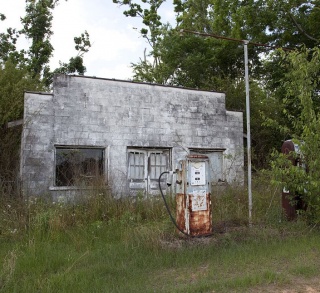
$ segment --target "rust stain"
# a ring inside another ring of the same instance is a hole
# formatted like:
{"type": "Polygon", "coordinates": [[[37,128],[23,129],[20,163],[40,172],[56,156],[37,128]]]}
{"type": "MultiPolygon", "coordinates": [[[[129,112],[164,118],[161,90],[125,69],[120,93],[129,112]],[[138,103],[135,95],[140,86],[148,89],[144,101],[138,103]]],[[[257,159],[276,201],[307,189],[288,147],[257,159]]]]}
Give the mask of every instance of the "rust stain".
{"type": "Polygon", "coordinates": [[[194,236],[207,235],[212,233],[212,221],[211,204],[210,195],[208,192],[206,195],[206,210],[196,211],[192,211],[192,206],[191,199],[192,195],[189,195],[189,210],[190,216],[189,220],[190,224],[190,235],[194,236]]]}
{"type": "Polygon", "coordinates": [[[283,191],[282,196],[282,208],[284,212],[286,217],[288,220],[292,220],[296,219],[297,215],[296,210],[296,206],[291,203],[289,198],[290,194],[288,193],[284,193],[283,191]]]}
{"type": "Polygon", "coordinates": [[[188,155],[187,158],[190,159],[208,159],[208,156],[204,155],[194,154],[190,155],[188,155]]]}
{"type": "Polygon", "coordinates": [[[297,164],[296,159],[291,155],[290,154],[289,156],[290,152],[294,152],[295,150],[294,143],[291,141],[285,141],[282,146],[281,149],[281,151],[283,154],[289,155],[288,157],[289,160],[291,160],[292,164],[295,165],[297,164]]]}
{"type": "Polygon", "coordinates": [[[185,213],[186,209],[186,205],[185,198],[184,194],[176,194],[176,204],[177,202],[176,209],[176,222],[179,228],[183,231],[187,233],[186,228],[185,213]]]}
{"type": "Polygon", "coordinates": [[[207,207],[206,210],[196,211],[192,211],[192,196],[191,194],[187,197],[184,194],[177,194],[176,197],[177,208],[176,209],[176,222],[180,229],[192,236],[203,236],[208,235],[212,233],[212,221],[211,204],[210,195],[208,192],[206,195],[206,203],[207,207]],[[187,199],[188,198],[189,202],[187,208],[187,199]]]}
{"type": "MultiPolygon", "coordinates": [[[[282,208],[284,212],[287,219],[290,220],[295,220],[297,217],[297,210],[304,210],[307,208],[305,203],[302,198],[299,194],[292,194],[289,189],[289,191],[287,191],[283,190],[282,195],[282,208]]],[[[297,158],[296,158],[291,154],[296,151],[294,143],[290,140],[287,140],[282,144],[281,151],[283,154],[288,155],[288,158],[294,166],[302,166],[302,163],[299,157],[297,158]]]]}
{"type": "MultiPolygon", "coordinates": [[[[191,236],[203,236],[212,234],[212,223],[211,200],[209,192],[205,193],[205,191],[200,188],[189,188],[193,190],[192,192],[191,190],[187,193],[185,193],[189,184],[186,178],[187,173],[187,162],[183,160],[181,167],[181,171],[177,172],[177,182],[181,182],[181,184],[177,184],[176,203],[176,222],[178,226],[182,231],[191,236]],[[197,189],[201,193],[197,194],[197,189]]],[[[196,162],[198,159],[203,160],[208,160],[208,157],[204,155],[195,154],[193,155],[188,155],[187,158],[192,160],[193,158],[196,162]]]]}

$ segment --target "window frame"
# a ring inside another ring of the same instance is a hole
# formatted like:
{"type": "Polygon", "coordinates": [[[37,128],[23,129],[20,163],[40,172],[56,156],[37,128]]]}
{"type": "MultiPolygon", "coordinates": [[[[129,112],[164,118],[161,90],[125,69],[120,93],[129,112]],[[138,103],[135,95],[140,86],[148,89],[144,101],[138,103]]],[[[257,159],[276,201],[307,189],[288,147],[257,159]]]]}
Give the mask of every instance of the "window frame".
{"type": "Polygon", "coordinates": [[[102,159],[101,165],[102,171],[101,169],[101,174],[97,175],[94,175],[93,178],[98,178],[99,175],[103,178],[103,182],[107,185],[108,181],[108,161],[107,159],[108,155],[107,148],[104,146],[94,146],[80,145],[82,146],[76,145],[55,145],[54,148],[54,158],[53,175],[54,173],[53,180],[53,188],[49,188],[52,189],[67,189],[92,188],[93,185],[89,184],[83,184],[78,185],[74,184],[66,185],[58,185],[57,178],[57,150],[63,149],[70,150],[100,150],[102,156],[101,161],[102,159]]]}
{"type": "Polygon", "coordinates": [[[226,179],[225,168],[225,153],[226,149],[224,148],[189,148],[190,153],[195,154],[200,154],[205,155],[209,157],[210,178],[212,185],[216,185],[220,183],[220,182],[224,183],[226,179]],[[214,154],[219,155],[219,159],[221,159],[220,169],[217,173],[218,169],[214,168],[213,167],[214,162],[212,161],[213,157],[211,156],[214,154]]]}

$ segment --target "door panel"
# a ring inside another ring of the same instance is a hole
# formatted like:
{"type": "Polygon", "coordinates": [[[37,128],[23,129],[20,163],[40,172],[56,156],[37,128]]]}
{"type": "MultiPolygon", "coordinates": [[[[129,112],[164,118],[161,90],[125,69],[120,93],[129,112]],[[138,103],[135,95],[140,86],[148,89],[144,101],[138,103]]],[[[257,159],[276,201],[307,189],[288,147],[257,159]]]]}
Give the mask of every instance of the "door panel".
{"type": "MultiPolygon", "coordinates": [[[[169,164],[169,151],[165,150],[166,151],[149,151],[148,154],[148,191],[147,189],[148,194],[159,194],[159,178],[162,172],[164,172],[168,170],[169,164]]],[[[161,187],[163,192],[165,193],[166,189],[166,176],[163,176],[161,180],[161,187]]]]}
{"type": "MultiPolygon", "coordinates": [[[[148,194],[155,195],[160,193],[159,188],[159,184],[158,180],[162,172],[169,170],[169,150],[157,150],[135,149],[128,149],[128,174],[129,186],[130,190],[142,191],[148,194]]],[[[161,180],[161,186],[164,194],[166,190],[166,175],[161,180]]]]}
{"type": "Polygon", "coordinates": [[[135,190],[139,191],[140,190],[144,193],[145,193],[147,186],[147,170],[146,160],[147,154],[145,151],[141,150],[129,150],[128,155],[128,172],[129,186],[130,190],[135,190]]]}

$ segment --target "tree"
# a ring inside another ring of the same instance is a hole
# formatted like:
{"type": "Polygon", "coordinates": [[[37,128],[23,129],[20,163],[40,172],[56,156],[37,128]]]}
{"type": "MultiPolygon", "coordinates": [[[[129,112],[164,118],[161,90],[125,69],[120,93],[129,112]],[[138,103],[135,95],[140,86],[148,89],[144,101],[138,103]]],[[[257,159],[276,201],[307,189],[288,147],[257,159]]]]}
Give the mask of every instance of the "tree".
{"type": "MultiPolygon", "coordinates": [[[[5,63],[8,59],[15,60],[23,59],[23,54],[20,54],[23,52],[17,52],[16,48],[16,44],[18,37],[19,39],[20,34],[17,30],[12,28],[8,28],[5,32],[0,33],[0,41],[1,39],[0,46],[0,61],[1,59],[5,63]]],[[[5,15],[0,13],[0,21],[4,21],[7,17],[5,15]]]]}
{"type": "MultiPolygon", "coordinates": [[[[76,73],[83,74],[86,70],[83,61],[83,56],[89,49],[91,45],[88,32],[86,31],[79,36],[74,38],[75,44],[75,48],[78,53],[75,57],[70,58],[69,63],[64,63],[60,62],[60,67],[52,71],[48,65],[54,50],[49,38],[53,35],[52,29],[53,11],[60,0],[26,0],[26,15],[20,20],[24,28],[19,31],[15,29],[8,28],[6,33],[0,33],[0,61],[4,62],[10,59],[19,66],[26,66],[33,78],[41,79],[49,87],[52,81],[52,75],[57,72],[62,73],[76,73]],[[22,50],[18,51],[16,47],[16,41],[22,34],[31,41],[30,48],[26,51],[22,50]]],[[[5,16],[2,14],[0,19],[4,20],[5,16]]]]}
{"type": "MultiPolygon", "coordinates": [[[[69,63],[64,63],[60,62],[60,68],[51,71],[48,65],[54,49],[49,41],[53,33],[51,29],[53,17],[52,12],[60,0],[26,0],[26,15],[21,20],[23,25],[23,29],[19,31],[15,29],[8,28],[6,32],[0,34],[0,66],[2,77],[7,80],[7,84],[4,83],[0,92],[0,127],[11,120],[22,118],[23,92],[26,90],[38,90],[39,86],[43,90],[51,84],[53,73],[75,73],[84,74],[86,69],[83,63],[83,56],[89,49],[91,45],[88,32],[86,31],[78,37],[74,37],[75,48],[78,52],[77,56],[70,58],[69,63]],[[22,34],[31,40],[31,45],[28,51],[18,51],[16,47],[17,40],[22,34]],[[14,78],[12,73],[15,71],[14,78]]],[[[0,21],[5,20],[5,16],[0,13],[0,21]]]]}
{"type": "MultiPolygon", "coordinates": [[[[7,123],[14,120],[21,119],[23,115],[24,91],[48,91],[52,82],[52,77],[54,73],[75,73],[84,74],[86,69],[83,62],[83,54],[87,52],[91,46],[88,33],[86,32],[74,38],[75,44],[75,48],[78,52],[77,56],[71,58],[68,63],[60,63],[60,68],[56,69],[52,71],[48,65],[54,49],[49,41],[53,33],[51,29],[53,16],[52,12],[60,0],[26,0],[26,14],[21,20],[23,26],[22,30],[9,28],[4,32],[0,33],[0,189],[2,180],[10,181],[14,181],[17,174],[21,131],[21,127],[7,128],[7,123]],[[25,35],[31,42],[29,50],[18,50],[16,46],[16,42],[21,35],[25,35]]],[[[0,21],[5,20],[5,16],[0,13],[0,21]]]]}
{"type": "Polygon", "coordinates": [[[86,68],[83,63],[83,55],[88,52],[91,45],[89,38],[89,35],[87,31],[83,32],[79,37],[75,37],[74,40],[75,44],[75,48],[78,52],[77,56],[70,58],[69,63],[62,63],[60,60],[60,68],[58,68],[53,72],[56,73],[65,73],[65,74],[78,72],[78,74],[82,75],[86,72],[86,68]]]}
{"type": "MultiPolygon", "coordinates": [[[[274,179],[274,183],[289,190],[292,196],[299,194],[307,206],[306,215],[309,222],[318,225],[320,217],[320,157],[319,153],[320,147],[320,136],[319,132],[320,126],[320,114],[315,111],[312,96],[319,96],[320,68],[320,48],[306,49],[300,51],[295,51],[283,56],[287,61],[287,72],[282,80],[287,91],[287,97],[291,97],[293,94],[297,97],[301,111],[300,115],[291,120],[290,113],[285,113],[289,118],[292,125],[292,139],[299,145],[301,152],[300,159],[303,164],[299,167],[293,166],[286,156],[275,152],[272,164],[272,172],[274,179]]],[[[296,158],[297,154],[288,154],[296,158]]]]}
{"type": "Polygon", "coordinates": [[[50,42],[50,38],[53,33],[51,29],[53,16],[52,15],[52,11],[58,2],[53,0],[27,0],[26,10],[26,14],[21,20],[23,26],[22,33],[32,42],[28,52],[28,65],[30,72],[32,72],[33,77],[42,76],[45,71],[47,71],[46,67],[54,50],[50,42]]]}
{"type": "Polygon", "coordinates": [[[0,126],[4,126],[7,122],[16,120],[21,118],[23,114],[23,96],[25,91],[30,90],[37,91],[41,91],[45,89],[44,85],[38,80],[33,78],[27,69],[28,68],[18,68],[11,61],[7,61],[4,65],[0,65],[0,126]]]}
{"type": "Polygon", "coordinates": [[[23,110],[24,92],[28,90],[42,91],[46,88],[39,80],[32,77],[27,68],[17,68],[15,64],[9,60],[4,64],[0,64],[0,190],[2,186],[2,180],[14,182],[18,172],[17,171],[19,167],[19,152],[21,133],[21,127],[7,128],[7,122],[21,119],[23,115],[23,110]]]}
{"type": "MultiPolygon", "coordinates": [[[[176,27],[172,28],[168,25],[163,24],[158,13],[160,6],[166,1],[131,1],[127,0],[121,1],[115,0],[113,2],[128,7],[123,13],[128,17],[140,17],[146,27],[141,30],[142,35],[150,41],[152,61],[143,58],[137,63],[132,63],[135,74],[134,79],[142,81],[152,81],[186,86],[194,82],[194,87],[204,87],[209,82],[199,82],[199,79],[191,77],[204,76],[212,83],[212,77],[233,78],[243,75],[243,50],[241,45],[226,41],[209,40],[203,41],[200,37],[189,35],[181,35],[181,29],[189,30],[256,42],[264,43],[275,46],[299,46],[304,45],[311,48],[319,44],[320,34],[316,28],[320,25],[319,0],[299,0],[279,1],[249,0],[243,1],[223,0],[177,0],[173,1],[176,14],[176,27]],[[211,69],[209,63],[213,64],[211,69]]],[[[257,78],[268,77],[263,69],[265,64],[261,59],[261,53],[267,53],[264,47],[250,46],[251,75],[257,78]]]]}
{"type": "MultiPolygon", "coordinates": [[[[176,16],[176,24],[173,28],[169,25],[157,23],[157,37],[152,45],[149,58],[141,58],[139,62],[132,64],[135,80],[151,82],[226,92],[226,102],[229,109],[245,111],[244,72],[244,57],[242,44],[214,38],[206,38],[196,35],[181,32],[186,30],[232,38],[274,46],[300,47],[304,45],[310,48],[318,45],[320,34],[316,28],[320,25],[319,8],[319,0],[312,1],[308,0],[271,1],[257,0],[236,1],[230,0],[173,0],[176,16]],[[153,62],[155,57],[158,62],[153,62]]],[[[251,112],[252,139],[255,164],[260,167],[266,164],[266,160],[272,147],[281,145],[281,141],[287,137],[276,127],[270,127],[272,123],[266,127],[265,120],[277,124],[287,125],[287,117],[283,116],[282,110],[293,111],[292,115],[299,115],[301,109],[297,108],[295,99],[284,98],[285,90],[281,88],[281,79],[286,71],[285,67],[280,67],[277,61],[286,62],[282,55],[270,54],[270,50],[262,46],[254,46],[249,44],[251,112]]],[[[141,1],[121,1],[121,5],[127,5],[126,16],[141,17],[144,21],[145,13],[136,14],[132,9],[139,7],[140,12],[145,11],[140,7],[151,2],[141,1]]],[[[143,22],[146,26],[144,32],[148,32],[148,22],[143,22]]]]}

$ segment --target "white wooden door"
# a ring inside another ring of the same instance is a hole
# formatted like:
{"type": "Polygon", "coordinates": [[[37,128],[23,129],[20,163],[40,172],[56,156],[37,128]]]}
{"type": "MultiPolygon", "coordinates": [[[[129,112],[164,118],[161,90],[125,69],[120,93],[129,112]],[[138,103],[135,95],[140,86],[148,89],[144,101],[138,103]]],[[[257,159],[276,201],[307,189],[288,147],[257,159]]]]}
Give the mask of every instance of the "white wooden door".
{"type": "MultiPolygon", "coordinates": [[[[144,194],[154,195],[159,194],[159,178],[162,172],[169,170],[169,150],[156,150],[134,149],[128,149],[128,173],[129,187],[130,191],[137,193],[140,191],[144,194]]],[[[163,176],[161,183],[162,190],[165,192],[166,186],[166,176],[163,176]]]]}

